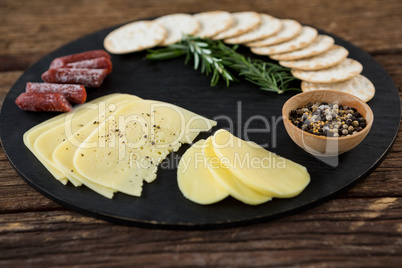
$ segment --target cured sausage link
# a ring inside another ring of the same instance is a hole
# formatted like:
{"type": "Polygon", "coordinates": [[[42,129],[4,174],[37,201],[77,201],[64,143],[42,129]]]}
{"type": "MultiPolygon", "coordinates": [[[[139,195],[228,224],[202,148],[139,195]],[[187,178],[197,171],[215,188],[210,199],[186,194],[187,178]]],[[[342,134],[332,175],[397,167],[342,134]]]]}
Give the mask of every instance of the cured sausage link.
{"type": "Polygon", "coordinates": [[[108,75],[112,70],[112,65],[111,60],[105,57],[101,57],[99,58],[91,59],[74,62],[66,64],[65,68],[81,68],[100,69],[107,69],[108,71],[108,75]]]}
{"type": "Polygon", "coordinates": [[[74,84],[78,84],[82,85],[86,87],[99,87],[102,83],[108,73],[107,69],[99,69],[77,68],[60,68],[56,69],[50,69],[46,71],[46,72],[42,74],[42,81],[49,83],[74,84]]]}
{"type": "Polygon", "coordinates": [[[55,58],[51,63],[49,68],[58,68],[63,67],[68,64],[71,63],[84,60],[93,59],[101,57],[105,57],[109,59],[110,59],[110,55],[104,50],[90,50],[92,51],[87,51],[85,52],[68,55],[61,57],[55,58]]]}
{"type": "Polygon", "coordinates": [[[17,98],[15,102],[19,108],[23,110],[30,111],[39,111],[60,112],[67,112],[72,110],[72,106],[67,100],[63,94],[59,93],[29,93],[25,92],[25,93],[20,94],[17,98]]]}
{"type": "Polygon", "coordinates": [[[86,90],[84,86],[81,85],[69,84],[43,83],[38,83],[28,82],[26,85],[26,92],[31,93],[60,93],[64,95],[68,101],[72,103],[76,103],[80,104],[85,103],[87,96],[86,90]]]}

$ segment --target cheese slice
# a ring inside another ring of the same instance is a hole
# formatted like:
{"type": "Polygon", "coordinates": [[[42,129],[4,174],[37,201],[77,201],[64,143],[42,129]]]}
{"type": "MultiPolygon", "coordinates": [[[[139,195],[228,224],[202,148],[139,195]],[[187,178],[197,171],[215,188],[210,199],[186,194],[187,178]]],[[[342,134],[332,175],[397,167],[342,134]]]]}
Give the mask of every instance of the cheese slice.
{"type": "MultiPolygon", "coordinates": [[[[84,141],[92,132],[97,131],[99,124],[106,120],[109,116],[113,115],[113,111],[105,111],[104,113],[99,115],[95,120],[92,120],[86,125],[72,135],[54,149],[52,156],[54,162],[58,167],[64,171],[66,175],[69,180],[75,180],[80,182],[92,190],[108,198],[112,198],[116,190],[102,186],[89,180],[84,177],[76,170],[74,165],[73,160],[75,153],[79,147],[92,146],[89,144],[85,144],[84,141]],[[106,116],[103,115],[106,113],[106,116]]],[[[137,102],[137,97],[133,98],[126,95],[121,95],[123,96],[113,100],[117,101],[115,105],[118,107],[128,102],[133,103],[137,102]]]]}
{"type": "Polygon", "coordinates": [[[204,205],[215,203],[221,201],[229,195],[229,191],[215,180],[214,176],[212,175],[202,151],[205,140],[200,140],[194,144],[185,152],[181,158],[177,168],[177,180],[179,189],[186,198],[196,203],[204,205]]]}
{"type": "Polygon", "coordinates": [[[35,150],[34,145],[35,142],[40,135],[56,126],[60,125],[60,124],[64,123],[66,116],[70,116],[78,111],[82,112],[88,107],[93,104],[103,100],[108,97],[101,97],[86,103],[82,105],[75,107],[73,111],[68,113],[64,113],[54,117],[33,127],[23,134],[23,140],[24,143],[27,147],[55,178],[65,185],[67,184],[68,180],[63,172],[57,167],[48,162],[35,150]]]}
{"type": "Polygon", "coordinates": [[[23,141],[26,146],[54,177],[63,184],[65,185],[68,183],[68,179],[64,175],[59,169],[54,167],[46,162],[41,160],[42,158],[36,151],[34,148],[34,143],[37,138],[44,132],[52,128],[53,123],[57,122],[56,124],[63,122],[65,114],[60,115],[52,118],[42,123],[31,128],[31,129],[24,133],[23,137],[23,141]]]}
{"type": "Polygon", "coordinates": [[[257,144],[252,142],[247,142],[236,137],[226,130],[221,129],[216,132],[212,139],[213,150],[224,166],[229,169],[232,174],[249,187],[263,194],[281,198],[288,198],[298,195],[310,183],[310,176],[305,167],[285,158],[279,156],[261,147],[257,144]]]}
{"type": "Polygon", "coordinates": [[[256,205],[264,203],[271,200],[272,196],[260,193],[251,188],[241,180],[236,177],[224,164],[223,161],[226,161],[221,157],[219,157],[215,154],[213,146],[210,136],[205,142],[202,151],[205,158],[208,164],[208,168],[210,172],[216,181],[218,183],[228,191],[230,195],[242,202],[251,205],[256,205]]]}
{"type": "Polygon", "coordinates": [[[143,180],[150,182],[156,178],[157,165],[171,152],[178,150],[182,143],[191,143],[201,131],[207,131],[217,124],[216,122],[174,105],[162,102],[150,100],[145,100],[134,104],[127,104],[119,109],[107,120],[99,125],[98,131],[94,131],[84,142],[88,144],[98,144],[98,146],[90,148],[78,148],[73,159],[73,163],[79,173],[88,180],[101,185],[136,197],[141,195],[143,180]]]}
{"type": "MultiPolygon", "coordinates": [[[[51,124],[51,128],[40,135],[34,142],[34,149],[40,157],[41,162],[57,170],[66,177],[66,172],[59,167],[53,160],[53,152],[58,145],[59,145],[90,122],[93,124],[98,125],[100,121],[105,120],[109,114],[116,110],[116,105],[120,102],[128,100],[138,100],[139,98],[135,96],[126,94],[114,94],[111,96],[106,96],[92,103],[76,108],[73,113],[67,114],[61,121],[57,120],[51,124]]],[[[74,186],[78,186],[82,185],[82,182],[71,176],[67,178],[72,182],[74,186]]]]}

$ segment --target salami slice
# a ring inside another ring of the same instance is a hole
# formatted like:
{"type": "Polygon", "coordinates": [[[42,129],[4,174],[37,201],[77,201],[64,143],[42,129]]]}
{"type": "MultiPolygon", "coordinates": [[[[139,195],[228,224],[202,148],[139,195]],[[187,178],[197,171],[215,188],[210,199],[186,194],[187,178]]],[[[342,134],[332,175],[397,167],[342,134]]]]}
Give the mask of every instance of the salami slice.
{"type": "Polygon", "coordinates": [[[30,111],[39,111],[60,112],[67,112],[72,110],[72,106],[67,100],[63,94],[59,93],[28,93],[26,92],[19,95],[15,101],[18,107],[23,110],[30,111]]]}
{"type": "Polygon", "coordinates": [[[46,72],[42,74],[42,81],[49,83],[72,84],[78,84],[82,85],[86,87],[98,87],[102,84],[108,73],[108,69],[99,69],[77,68],[60,68],[56,69],[50,69],[46,71],[46,72]]]}
{"type": "Polygon", "coordinates": [[[112,70],[112,65],[111,60],[105,57],[101,57],[99,58],[85,60],[69,63],[64,67],[69,68],[81,68],[100,69],[107,69],[108,71],[108,75],[112,70]]]}
{"type": "Polygon", "coordinates": [[[85,103],[87,96],[85,87],[81,85],[69,84],[44,83],[38,83],[28,82],[26,85],[26,92],[31,93],[60,93],[64,95],[68,101],[72,103],[76,103],[80,104],[85,103]]]}
{"type": "Polygon", "coordinates": [[[58,68],[63,67],[68,64],[71,63],[84,60],[93,59],[101,57],[105,57],[109,59],[110,59],[110,55],[104,50],[90,50],[92,51],[87,51],[85,52],[68,55],[61,57],[55,58],[51,63],[49,68],[58,68]]]}

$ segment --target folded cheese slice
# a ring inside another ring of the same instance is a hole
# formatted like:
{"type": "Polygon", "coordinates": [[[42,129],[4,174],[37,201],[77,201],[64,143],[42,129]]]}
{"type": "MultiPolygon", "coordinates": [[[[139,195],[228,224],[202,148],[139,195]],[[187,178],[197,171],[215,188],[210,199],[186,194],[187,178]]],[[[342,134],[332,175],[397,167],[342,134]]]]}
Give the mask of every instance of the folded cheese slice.
{"type": "Polygon", "coordinates": [[[24,133],[23,137],[23,141],[26,146],[35,156],[58,181],[65,185],[68,183],[68,180],[64,174],[57,168],[43,160],[43,158],[35,151],[34,144],[37,138],[44,132],[52,128],[54,124],[59,124],[64,121],[65,113],[60,115],[52,118],[42,123],[31,128],[31,129],[24,133]]]}
{"type": "Polygon", "coordinates": [[[243,183],[252,189],[265,195],[281,198],[287,198],[296,196],[303,191],[310,181],[310,175],[305,167],[290,160],[279,156],[263,148],[255,143],[242,140],[236,137],[226,130],[220,129],[212,137],[212,145],[214,153],[220,159],[222,164],[235,176],[243,183]]]}
{"type": "Polygon", "coordinates": [[[171,152],[177,151],[183,143],[191,143],[201,131],[207,131],[217,124],[216,122],[174,105],[154,100],[144,100],[133,103],[129,103],[119,109],[104,122],[100,124],[98,129],[90,134],[84,142],[94,146],[80,146],[75,153],[73,163],[77,171],[88,180],[98,184],[136,197],[141,195],[143,180],[150,182],[155,179],[158,164],[171,152]]]}
{"type": "MultiPolygon", "coordinates": [[[[95,119],[90,121],[82,128],[75,132],[55,148],[52,155],[53,161],[66,175],[69,180],[75,180],[80,182],[92,190],[108,198],[112,198],[114,193],[116,190],[106,187],[104,187],[85,178],[76,170],[73,161],[75,153],[79,147],[92,146],[89,144],[85,144],[84,141],[92,132],[97,131],[99,124],[103,123],[107,118],[113,115],[115,109],[108,110],[106,109],[98,115],[95,119]]],[[[142,99],[130,95],[122,94],[121,96],[113,98],[105,104],[111,105],[112,101],[117,108],[127,103],[133,103],[142,99]]]]}
{"type": "MultiPolygon", "coordinates": [[[[64,123],[67,116],[69,117],[84,113],[86,109],[95,104],[107,98],[107,96],[103,96],[79,106],[75,107],[73,111],[66,113],[61,114],[39,124],[33,127],[23,134],[23,142],[27,147],[35,156],[46,168],[53,176],[63,184],[67,184],[68,180],[63,172],[56,166],[52,163],[47,161],[42,155],[38,153],[34,146],[35,141],[45,132],[59,125],[64,123]]],[[[116,93],[112,95],[117,95],[116,93]]]]}
{"type": "Polygon", "coordinates": [[[86,125],[89,123],[96,125],[98,125],[100,121],[104,121],[108,116],[116,110],[116,106],[121,102],[125,102],[130,99],[134,101],[139,99],[141,99],[135,96],[126,94],[112,94],[114,95],[109,95],[96,100],[91,103],[87,103],[87,105],[76,108],[73,113],[69,113],[59,120],[54,121],[53,123],[48,125],[49,129],[36,138],[34,145],[34,149],[39,157],[41,162],[57,170],[66,177],[76,186],[82,185],[82,182],[71,176],[67,177],[68,172],[64,170],[53,161],[53,153],[57,146],[59,145],[75,133],[82,129],[86,125]]]}
{"type": "Polygon", "coordinates": [[[231,193],[223,186],[216,181],[209,168],[209,164],[203,153],[203,149],[205,140],[200,140],[192,145],[183,155],[180,160],[177,170],[177,178],[178,186],[180,190],[186,198],[196,203],[204,205],[215,203],[224,199],[231,193]]]}
{"type": "Polygon", "coordinates": [[[267,195],[257,191],[250,187],[232,173],[231,170],[224,165],[224,159],[221,157],[219,157],[215,154],[212,141],[212,137],[209,137],[205,142],[204,146],[202,151],[207,160],[209,164],[208,168],[213,177],[216,181],[218,183],[227,190],[230,194],[232,196],[238,200],[246,204],[253,205],[258,205],[266,202],[272,199],[272,195],[267,195]]]}

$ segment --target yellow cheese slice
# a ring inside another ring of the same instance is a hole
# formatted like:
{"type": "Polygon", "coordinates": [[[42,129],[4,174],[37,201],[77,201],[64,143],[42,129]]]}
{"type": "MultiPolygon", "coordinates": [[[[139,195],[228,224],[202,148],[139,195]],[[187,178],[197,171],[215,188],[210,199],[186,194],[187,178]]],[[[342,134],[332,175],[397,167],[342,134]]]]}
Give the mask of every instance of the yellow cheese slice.
{"type": "MultiPolygon", "coordinates": [[[[106,111],[98,116],[68,138],[54,149],[52,156],[54,162],[66,175],[69,180],[73,179],[80,182],[92,190],[108,198],[112,198],[114,193],[116,190],[104,187],[87,179],[80,174],[74,167],[73,160],[75,153],[79,147],[88,146],[84,142],[87,137],[93,132],[96,131],[100,123],[113,114],[114,109],[106,111]],[[106,116],[102,115],[106,113],[106,116]]],[[[116,108],[129,102],[132,103],[142,99],[132,96],[128,96],[124,94],[118,97],[113,98],[116,108]]]]}
{"type": "Polygon", "coordinates": [[[210,136],[205,142],[202,151],[205,158],[208,164],[208,168],[210,172],[213,176],[217,183],[218,183],[227,190],[230,194],[232,196],[240,201],[250,205],[256,205],[264,203],[271,200],[272,196],[260,193],[251,188],[240,180],[220,161],[223,159],[215,155],[213,146],[211,140],[210,136]]]}
{"type": "Polygon", "coordinates": [[[52,128],[53,124],[51,123],[57,122],[56,124],[63,122],[65,115],[64,113],[52,118],[40,124],[33,127],[23,134],[23,141],[26,146],[45,167],[52,175],[54,177],[58,180],[63,184],[66,185],[68,181],[64,174],[57,169],[52,166],[41,160],[41,156],[38,154],[34,148],[34,143],[37,138],[44,132],[52,128]]]}
{"type": "Polygon", "coordinates": [[[101,97],[86,103],[82,105],[76,107],[73,111],[68,113],[64,113],[54,117],[31,128],[31,129],[24,133],[23,138],[24,143],[27,147],[35,156],[46,168],[55,178],[65,185],[66,185],[68,181],[64,173],[60,171],[58,167],[56,167],[50,163],[49,163],[35,150],[34,145],[35,142],[40,135],[56,126],[60,125],[64,122],[67,115],[70,116],[77,111],[83,111],[92,104],[107,98],[108,97],[101,97]]]}
{"type": "Polygon", "coordinates": [[[98,126],[98,131],[94,132],[83,142],[89,144],[99,144],[99,146],[91,148],[77,148],[73,161],[76,170],[86,178],[105,187],[114,189],[133,196],[141,196],[143,180],[150,182],[156,178],[157,165],[171,152],[179,149],[182,143],[191,143],[201,131],[207,131],[217,124],[215,122],[172,104],[150,100],[145,100],[134,104],[127,104],[116,111],[113,116],[98,126]]]}
{"type": "Polygon", "coordinates": [[[216,132],[212,139],[213,150],[224,166],[228,168],[232,174],[245,184],[254,190],[273,197],[286,198],[298,195],[310,183],[310,176],[306,168],[292,161],[279,156],[265,149],[254,143],[244,141],[234,136],[228,131],[221,129],[216,132]]]}
{"type": "Polygon", "coordinates": [[[194,144],[185,152],[181,158],[177,168],[177,180],[179,189],[186,198],[196,203],[204,205],[215,203],[221,201],[229,195],[229,191],[218,183],[217,182],[209,169],[205,158],[202,152],[205,140],[200,140],[194,144]]]}
{"type": "MultiPolygon", "coordinates": [[[[58,166],[53,162],[53,152],[57,146],[67,139],[90,122],[96,125],[99,123],[95,120],[98,116],[104,118],[98,120],[105,120],[106,117],[116,109],[116,104],[122,101],[126,101],[127,99],[138,100],[138,97],[126,94],[114,94],[111,96],[105,96],[94,102],[74,109],[74,112],[66,115],[61,122],[55,121],[51,128],[40,135],[34,142],[34,148],[39,156],[41,157],[41,162],[46,164],[59,171],[67,177],[66,173],[58,166]]],[[[67,178],[72,182],[74,186],[79,186],[83,183],[71,176],[67,178]]]]}

